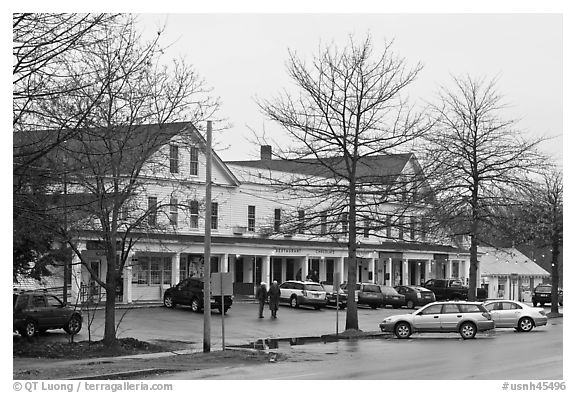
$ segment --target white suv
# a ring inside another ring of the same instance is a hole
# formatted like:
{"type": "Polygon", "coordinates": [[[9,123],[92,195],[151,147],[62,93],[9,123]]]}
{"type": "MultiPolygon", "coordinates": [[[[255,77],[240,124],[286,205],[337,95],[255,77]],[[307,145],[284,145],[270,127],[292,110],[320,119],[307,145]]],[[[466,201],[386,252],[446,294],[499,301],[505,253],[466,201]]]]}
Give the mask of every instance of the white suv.
{"type": "Polygon", "coordinates": [[[291,307],[296,308],[302,305],[308,305],[318,309],[326,305],[326,293],[322,285],[316,282],[308,281],[295,281],[291,280],[285,282],[280,285],[280,302],[288,303],[291,307]]]}

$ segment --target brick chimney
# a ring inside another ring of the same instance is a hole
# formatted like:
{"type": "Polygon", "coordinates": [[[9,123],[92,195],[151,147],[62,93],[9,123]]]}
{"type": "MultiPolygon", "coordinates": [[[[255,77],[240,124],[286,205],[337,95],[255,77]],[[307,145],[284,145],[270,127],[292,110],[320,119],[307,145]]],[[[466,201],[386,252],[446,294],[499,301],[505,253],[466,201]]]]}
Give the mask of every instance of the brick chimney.
{"type": "Polygon", "coordinates": [[[271,160],[272,158],[272,146],[270,145],[262,145],[261,148],[261,160],[271,160]]]}

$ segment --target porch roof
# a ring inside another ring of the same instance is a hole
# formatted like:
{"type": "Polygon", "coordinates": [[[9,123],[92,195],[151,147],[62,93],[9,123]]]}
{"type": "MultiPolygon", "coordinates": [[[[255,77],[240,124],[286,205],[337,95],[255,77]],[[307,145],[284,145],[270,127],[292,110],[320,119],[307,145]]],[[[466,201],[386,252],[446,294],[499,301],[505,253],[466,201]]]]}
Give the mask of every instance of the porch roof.
{"type": "Polygon", "coordinates": [[[522,276],[545,277],[551,276],[548,272],[515,248],[505,248],[483,247],[479,247],[478,251],[484,253],[480,261],[480,276],[507,276],[513,274],[517,274],[522,276]]]}

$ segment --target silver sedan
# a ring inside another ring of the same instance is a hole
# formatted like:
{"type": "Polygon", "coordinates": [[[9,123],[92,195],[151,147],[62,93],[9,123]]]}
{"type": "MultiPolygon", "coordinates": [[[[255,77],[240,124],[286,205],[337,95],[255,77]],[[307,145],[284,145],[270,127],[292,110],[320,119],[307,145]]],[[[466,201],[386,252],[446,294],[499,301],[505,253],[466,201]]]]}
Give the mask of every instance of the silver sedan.
{"type": "Polygon", "coordinates": [[[533,307],[517,301],[511,300],[490,300],[483,303],[485,308],[489,311],[495,323],[495,328],[514,328],[520,332],[530,332],[534,327],[541,326],[547,325],[547,318],[544,309],[533,307]]]}

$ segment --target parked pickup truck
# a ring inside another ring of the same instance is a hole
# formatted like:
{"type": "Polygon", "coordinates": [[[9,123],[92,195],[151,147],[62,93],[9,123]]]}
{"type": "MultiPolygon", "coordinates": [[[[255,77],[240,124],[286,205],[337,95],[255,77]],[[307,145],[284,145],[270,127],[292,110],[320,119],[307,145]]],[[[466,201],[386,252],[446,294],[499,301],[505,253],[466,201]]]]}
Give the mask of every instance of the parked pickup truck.
{"type": "Polygon", "coordinates": [[[423,286],[435,293],[436,300],[467,300],[468,294],[468,287],[464,285],[461,280],[455,279],[429,279],[423,286]]]}

